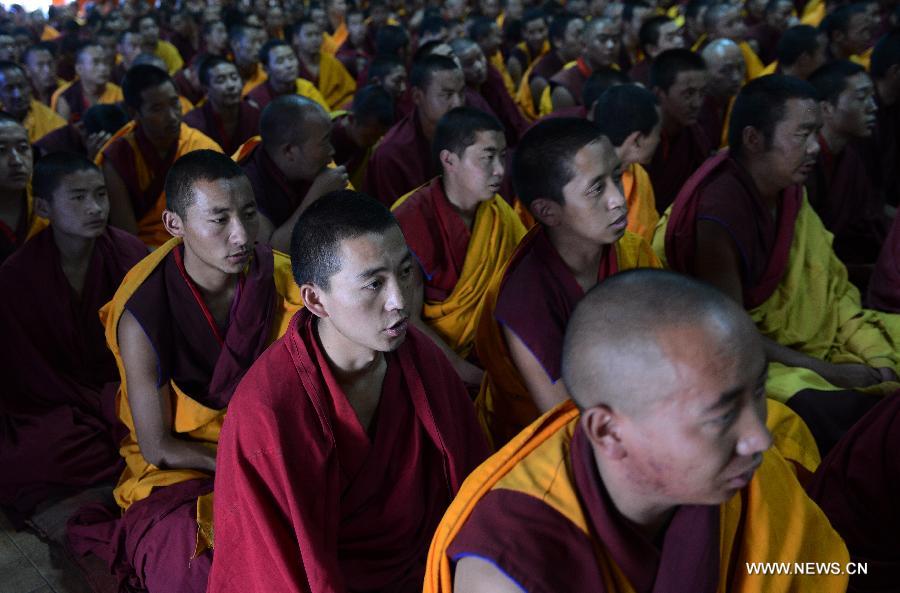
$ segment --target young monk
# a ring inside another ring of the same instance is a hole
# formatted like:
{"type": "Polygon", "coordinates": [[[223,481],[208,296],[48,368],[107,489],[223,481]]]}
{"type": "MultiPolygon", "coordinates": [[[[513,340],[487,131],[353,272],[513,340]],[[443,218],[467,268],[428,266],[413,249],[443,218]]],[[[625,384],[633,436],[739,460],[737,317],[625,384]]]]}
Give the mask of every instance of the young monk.
{"type": "Polygon", "coordinates": [[[123,376],[117,402],[118,415],[129,431],[119,450],[127,463],[114,494],[123,514],[113,519],[114,530],[109,523],[74,527],[69,534],[77,552],[100,551],[132,591],[205,592],[212,554],[203,545],[211,534],[211,499],[202,497],[212,491],[219,432],[234,390],[252,363],[287,326],[287,319],[301,306],[296,288],[290,283],[288,258],[254,242],[258,223],[254,198],[247,178],[233,161],[216,151],[202,150],[186,154],[173,165],[166,179],[167,208],[162,218],[173,238],[132,269],[105,310],[107,340],[123,376]]]}
{"type": "Polygon", "coordinates": [[[66,125],[66,121],[48,107],[33,98],[30,84],[23,68],[17,63],[5,61],[0,61],[0,107],[26,129],[29,142],[35,143],[49,133],[66,125]]]}
{"type": "Polygon", "coordinates": [[[871,147],[869,160],[872,164],[870,175],[883,192],[886,201],[890,204],[897,204],[900,200],[900,169],[895,164],[900,161],[900,30],[882,37],[875,46],[872,53],[870,74],[875,86],[875,98],[878,105],[876,130],[871,147]]]}
{"type": "Polygon", "coordinates": [[[52,95],[60,85],[60,80],[57,76],[55,57],[54,59],[55,47],[51,42],[42,42],[27,47],[22,56],[22,64],[32,85],[32,89],[37,100],[45,105],[49,106],[52,95]]]}
{"type": "Polygon", "coordinates": [[[58,153],[42,158],[36,166],[33,184],[36,213],[50,221],[50,228],[39,233],[0,266],[0,281],[4,287],[0,301],[0,331],[5,338],[0,349],[5,387],[0,398],[4,428],[0,445],[0,464],[4,469],[0,484],[0,503],[15,520],[28,516],[39,502],[103,481],[113,480],[122,470],[117,444],[122,435],[114,412],[118,375],[114,358],[107,348],[97,311],[108,302],[130,268],[148,254],[145,246],[135,237],[106,225],[109,206],[104,179],[99,169],[82,155],[58,153]]]}
{"type": "Polygon", "coordinates": [[[233,154],[241,144],[258,134],[261,110],[253,103],[241,100],[241,92],[242,82],[236,66],[223,58],[216,56],[210,56],[202,60],[198,70],[198,78],[206,100],[203,104],[184,115],[184,123],[201,132],[219,144],[226,154],[233,154]]]}
{"type": "Polygon", "coordinates": [[[661,141],[653,158],[647,169],[653,184],[658,212],[662,213],[675,198],[684,183],[712,152],[712,143],[698,123],[708,79],[705,63],[700,56],[686,49],[673,49],[662,53],[654,60],[650,70],[651,89],[659,99],[662,115],[662,130],[661,141]]]}
{"type": "Polygon", "coordinates": [[[516,213],[498,193],[504,176],[506,146],[503,125],[494,117],[469,107],[459,107],[445,114],[438,123],[432,147],[433,158],[440,163],[443,174],[401,198],[394,206],[394,213],[420,269],[420,282],[413,305],[412,320],[417,326],[432,335],[467,384],[478,385],[484,373],[472,362],[476,327],[483,308],[484,296],[491,280],[505,264],[526,231],[516,213]]]}
{"type": "Polygon", "coordinates": [[[334,149],[334,162],[345,167],[351,184],[355,187],[362,186],[374,147],[395,122],[395,106],[392,96],[380,85],[368,85],[361,88],[355,93],[350,111],[333,113],[331,142],[334,149]]]}
{"type": "Polygon", "coordinates": [[[307,97],[321,105],[325,110],[330,110],[330,106],[312,82],[303,78],[299,78],[299,65],[295,52],[287,42],[279,39],[273,39],[266,42],[259,51],[260,60],[264,67],[267,76],[266,80],[246,94],[246,98],[262,111],[275,98],[286,95],[298,95],[307,97]]]}
{"type": "Polygon", "coordinates": [[[112,104],[123,100],[122,90],[119,86],[110,82],[111,72],[105,49],[97,43],[88,42],[77,51],[75,65],[77,79],[58,88],[51,98],[50,107],[69,123],[78,122],[88,108],[96,104],[112,104]]]}
{"type": "Polygon", "coordinates": [[[328,110],[335,110],[351,99],[356,89],[356,82],[343,65],[331,52],[322,50],[323,32],[316,23],[307,19],[302,19],[293,25],[291,43],[299,60],[299,76],[315,85],[325,101],[328,110]]]}
{"type": "Polygon", "coordinates": [[[619,52],[621,32],[621,26],[608,19],[599,18],[589,21],[585,26],[582,33],[582,51],[574,63],[567,64],[564,68],[549,79],[551,91],[550,98],[553,112],[581,104],[584,84],[594,70],[612,67],[615,63],[619,52]]]}
{"type": "Polygon", "coordinates": [[[644,168],[651,160],[660,140],[662,121],[660,109],[655,96],[645,88],[634,84],[624,84],[611,87],[601,95],[595,106],[593,119],[602,134],[610,140],[623,167],[622,182],[628,214],[627,230],[642,237],[649,243],[652,239],[659,218],[656,208],[654,192],[649,176],[644,168]]]}
{"type": "Polygon", "coordinates": [[[447,112],[464,104],[465,82],[461,69],[453,59],[439,55],[428,55],[414,63],[409,77],[415,109],[395,124],[376,147],[368,168],[365,186],[369,194],[388,205],[433,177],[430,146],[438,120],[447,112]]]}
{"type": "Polygon", "coordinates": [[[247,143],[236,156],[238,163],[250,180],[259,210],[259,223],[258,240],[286,253],[289,249],[291,232],[298,218],[307,207],[327,193],[347,187],[348,177],[345,166],[329,167],[334,153],[330,140],[332,124],[328,115],[317,103],[295,95],[286,95],[277,99],[264,109],[260,121],[260,138],[247,143]]]}
{"type": "Polygon", "coordinates": [[[522,41],[517,44],[510,50],[506,65],[514,84],[515,88],[519,88],[524,73],[538,60],[551,51],[551,45],[548,39],[548,18],[541,8],[530,8],[522,14],[521,27],[522,41]]]}
{"type": "MultiPolygon", "coordinates": [[[[807,25],[798,25],[787,30],[780,39],[776,50],[778,73],[806,80],[816,70],[826,62],[827,36],[816,29],[807,25]]],[[[775,73],[775,69],[766,73],[775,73]]]]}
{"type": "Polygon", "coordinates": [[[745,64],[738,45],[729,39],[717,39],[706,45],[700,53],[707,67],[708,79],[705,101],[698,120],[711,144],[715,147],[727,145],[727,126],[734,100],[745,80],[745,64]]]}
{"type": "Polygon", "coordinates": [[[538,223],[522,240],[508,263],[500,269],[484,298],[482,318],[476,331],[476,354],[487,372],[475,406],[496,447],[500,447],[543,412],[569,398],[560,380],[561,341],[566,323],[575,305],[589,288],[622,269],[659,265],[649,246],[642,238],[627,232],[627,205],[621,190],[622,165],[613,147],[593,123],[574,118],[556,118],[540,122],[525,134],[514,156],[512,178],[517,197],[538,223]]]}
{"type": "Polygon", "coordinates": [[[439,527],[429,555],[424,593],[510,593],[553,591],[689,591],[693,593],[781,591],[840,593],[847,589],[847,549],[822,512],[806,495],[787,461],[774,449],[766,421],[764,349],[750,319],[738,306],[716,290],[685,277],[660,271],[640,270],[613,277],[592,290],[580,301],[566,329],[562,366],[564,383],[573,398],[534,423],[469,477],[439,527]],[[837,573],[750,575],[747,562],[834,563],[837,573]]]}
{"type": "Polygon", "coordinates": [[[0,111],[0,264],[28,240],[47,225],[46,219],[37,215],[35,211],[30,186],[33,168],[33,151],[25,128],[12,116],[0,111]]]}
{"type": "Polygon", "coordinates": [[[330,591],[386,591],[406,593],[421,592],[427,546],[441,517],[466,475],[485,457],[486,449],[464,387],[436,345],[409,324],[415,286],[414,260],[392,215],[373,198],[344,190],[314,203],[299,220],[292,236],[291,258],[305,308],[295,315],[287,332],[251,367],[232,400],[220,444],[216,477],[215,558],[209,584],[209,592],[267,591],[324,593],[330,591]]]}
{"type": "Polygon", "coordinates": [[[684,47],[684,39],[681,24],[668,16],[656,15],[644,21],[639,30],[638,39],[643,58],[632,67],[628,72],[629,77],[634,81],[649,87],[649,75],[651,62],[663,51],[684,47]]]}
{"type": "Polygon", "coordinates": [[[241,95],[245,96],[257,86],[266,81],[267,77],[266,71],[260,63],[259,55],[262,47],[266,41],[266,32],[260,27],[243,22],[232,26],[228,32],[229,45],[243,82],[241,95]]]}
{"type": "Polygon", "coordinates": [[[542,57],[534,61],[529,69],[524,72],[515,99],[525,116],[533,120],[539,116],[541,99],[549,84],[549,80],[568,63],[578,58],[583,49],[582,34],[585,26],[583,19],[570,15],[561,14],[552,20],[549,29],[550,50],[542,57]]]}
{"type": "Polygon", "coordinates": [[[127,73],[123,83],[125,101],[133,117],[133,123],[121,130],[100,153],[97,158],[107,180],[110,202],[110,224],[138,236],[149,246],[158,247],[170,238],[161,216],[166,203],[163,188],[167,172],[177,158],[193,150],[204,149],[222,150],[212,139],[183,123],[181,103],[173,82],[165,71],[151,65],[135,65],[127,73]]]}

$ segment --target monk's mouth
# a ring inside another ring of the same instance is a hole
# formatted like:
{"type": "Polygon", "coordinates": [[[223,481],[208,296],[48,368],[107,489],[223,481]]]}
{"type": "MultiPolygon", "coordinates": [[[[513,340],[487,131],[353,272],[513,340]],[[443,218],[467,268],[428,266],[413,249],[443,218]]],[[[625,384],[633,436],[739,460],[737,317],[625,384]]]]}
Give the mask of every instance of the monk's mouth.
{"type": "Polygon", "coordinates": [[[404,318],[391,326],[384,330],[389,336],[394,337],[398,337],[404,335],[408,327],[408,318],[404,318]]]}

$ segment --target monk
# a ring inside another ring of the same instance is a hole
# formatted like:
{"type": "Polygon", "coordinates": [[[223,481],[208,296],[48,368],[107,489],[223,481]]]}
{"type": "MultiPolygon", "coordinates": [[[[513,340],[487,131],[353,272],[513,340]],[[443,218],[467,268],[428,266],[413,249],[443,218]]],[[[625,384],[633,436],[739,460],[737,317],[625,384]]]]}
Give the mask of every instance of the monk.
{"type": "Polygon", "coordinates": [[[168,170],[179,157],[192,150],[205,149],[222,150],[213,140],[183,123],[181,104],[172,80],[165,71],[151,65],[135,65],[130,69],[123,82],[125,101],[134,118],[133,123],[119,132],[98,155],[97,162],[101,166],[107,181],[110,201],[110,224],[138,236],[148,246],[159,247],[170,237],[161,217],[166,203],[163,188],[168,170]]]}
{"type": "MultiPolygon", "coordinates": [[[[812,73],[826,62],[827,37],[816,29],[807,25],[798,25],[787,30],[782,36],[776,49],[777,65],[778,73],[806,80],[812,73]]],[[[775,73],[774,69],[767,73],[775,73]]]]}
{"type": "Polygon", "coordinates": [[[66,125],[66,121],[48,107],[33,98],[30,84],[22,66],[13,62],[0,61],[0,106],[19,123],[26,129],[30,144],[36,142],[49,133],[66,125]]]}
{"type": "Polygon", "coordinates": [[[49,106],[51,97],[60,84],[60,79],[57,79],[54,55],[55,48],[50,42],[42,42],[35,45],[28,46],[22,56],[22,64],[25,68],[32,87],[34,96],[43,104],[49,106]]]}
{"type": "MultiPolygon", "coordinates": [[[[527,118],[536,119],[541,113],[541,99],[549,85],[549,80],[567,64],[580,56],[583,48],[582,34],[586,24],[583,19],[569,15],[559,15],[553,19],[549,28],[550,50],[542,57],[534,61],[530,67],[523,74],[516,96],[517,103],[527,118]]],[[[544,113],[552,110],[545,108],[544,113]]]]}
{"type": "Polygon", "coordinates": [[[98,168],[83,156],[58,152],[40,160],[36,167],[33,185],[36,213],[49,220],[51,227],[40,232],[0,266],[0,280],[4,287],[0,317],[2,373],[6,383],[0,401],[3,428],[0,432],[0,464],[5,468],[0,483],[0,503],[14,520],[28,517],[38,503],[100,482],[113,480],[122,470],[117,444],[122,435],[114,410],[118,376],[114,358],[107,348],[97,311],[112,297],[128,270],[147,254],[146,248],[136,237],[105,225],[109,207],[104,178],[98,168]]]}
{"type": "Polygon", "coordinates": [[[0,264],[27,241],[47,225],[47,220],[36,213],[30,188],[33,168],[33,153],[25,128],[13,117],[6,113],[0,112],[0,146],[2,150],[0,161],[0,264]]]}
{"type": "Polygon", "coordinates": [[[97,104],[87,110],[79,122],[69,124],[46,135],[34,145],[34,149],[41,157],[56,152],[69,152],[79,154],[88,158],[93,161],[99,152],[119,129],[126,125],[130,120],[124,109],[116,104],[97,104]]]}
{"type": "Polygon", "coordinates": [[[776,52],[777,45],[781,37],[791,24],[793,19],[792,14],[795,9],[793,0],[769,0],[765,6],[762,21],[750,27],[747,36],[748,41],[753,41],[758,49],[757,53],[762,63],[767,64],[777,59],[776,52]]]}
{"type": "Polygon", "coordinates": [[[266,41],[266,35],[262,28],[243,22],[231,27],[228,32],[229,45],[243,82],[242,96],[245,96],[257,86],[266,81],[267,75],[264,68],[260,63],[260,51],[266,41]]]}
{"type": "Polygon", "coordinates": [[[682,28],[677,21],[666,16],[658,15],[649,18],[642,24],[639,33],[640,48],[644,57],[634,65],[628,72],[629,78],[649,88],[650,66],[653,60],[661,53],[669,49],[675,49],[684,47],[682,28]]]}
{"type": "Polygon", "coordinates": [[[836,59],[853,59],[867,51],[872,44],[874,33],[874,26],[863,3],[856,3],[836,7],[821,23],[820,28],[828,37],[827,53],[829,60],[836,59]]]}
{"type": "Polygon", "coordinates": [[[368,85],[356,90],[350,111],[333,113],[331,141],[334,151],[334,163],[345,167],[351,184],[355,187],[362,186],[374,147],[395,122],[395,107],[393,99],[386,89],[378,85],[368,85]]]}
{"type": "Polygon", "coordinates": [[[138,591],[205,592],[212,555],[205,545],[212,534],[211,494],[216,466],[216,445],[229,402],[240,380],[253,362],[287,327],[288,318],[300,307],[299,294],[289,280],[287,257],[255,242],[257,220],[255,202],[248,180],[234,162],[216,151],[198,150],[184,156],[171,167],[166,180],[167,207],[163,220],[173,238],[133,268],[105,310],[107,340],[120,368],[122,383],[117,400],[118,415],[129,431],[120,448],[127,465],[113,494],[122,512],[95,523],[84,510],[70,526],[69,536],[77,553],[94,552],[110,562],[120,580],[120,588],[138,591]]]}
{"type": "Polygon", "coordinates": [[[158,18],[153,14],[147,13],[136,18],[134,27],[141,35],[141,41],[142,51],[155,54],[165,62],[169,74],[173,75],[184,66],[184,61],[174,44],[160,38],[159,34],[160,30],[158,18]]]}
{"type": "Polygon", "coordinates": [[[307,19],[302,19],[293,25],[291,43],[299,60],[299,76],[314,84],[324,99],[327,110],[335,110],[351,99],[356,89],[356,82],[343,65],[334,55],[333,51],[322,51],[323,33],[316,23],[307,19]]]}
{"type": "Polygon", "coordinates": [[[76,52],[75,70],[79,78],[58,88],[51,99],[50,107],[69,123],[78,122],[90,106],[97,104],[111,104],[123,101],[122,89],[110,81],[111,74],[105,51],[99,44],[88,42],[76,52]]]}
{"type": "Polygon", "coordinates": [[[738,44],[745,63],[745,72],[746,80],[750,80],[761,75],[764,67],[760,59],[746,40],[748,34],[748,30],[743,18],[742,9],[740,5],[727,2],[713,2],[705,12],[703,18],[705,37],[691,47],[695,52],[703,49],[707,43],[720,38],[729,39],[738,44]]]}
{"type": "Polygon", "coordinates": [[[484,312],[476,332],[476,354],[487,372],[475,405],[495,448],[501,446],[541,414],[569,397],[560,379],[561,342],[566,323],[575,305],[589,288],[622,269],[659,265],[646,240],[625,231],[628,223],[626,202],[621,190],[622,165],[612,145],[592,122],[574,118],[555,118],[540,122],[526,133],[514,154],[512,175],[516,196],[537,222],[519,244],[513,256],[496,274],[484,299],[484,312]]]}
{"type": "Polygon", "coordinates": [[[466,36],[480,47],[489,64],[494,68],[499,75],[505,89],[511,98],[515,96],[516,87],[505,62],[502,50],[503,36],[498,23],[485,17],[470,18],[466,36]]]}
{"type": "Polygon", "coordinates": [[[258,109],[263,110],[274,98],[286,95],[298,95],[306,97],[320,104],[325,110],[330,110],[329,104],[311,81],[299,77],[299,63],[292,47],[285,41],[278,39],[272,39],[265,43],[259,53],[260,60],[264,67],[267,79],[245,95],[246,99],[254,104],[258,109]]]}
{"type": "Polygon", "coordinates": [[[120,85],[127,71],[133,64],[134,59],[142,52],[142,35],[136,30],[127,29],[120,33],[117,42],[117,55],[121,60],[114,66],[111,79],[116,83],[120,85]]]}
{"type": "Polygon", "coordinates": [[[639,35],[640,29],[644,22],[656,13],[656,6],[645,0],[632,0],[624,4],[621,14],[621,20],[614,18],[609,19],[616,24],[620,32],[616,50],[618,55],[614,61],[619,68],[627,72],[642,58],[639,35]]]}
{"type": "Polygon", "coordinates": [[[209,582],[210,593],[256,591],[303,592],[362,591],[421,592],[425,558],[435,527],[466,476],[487,454],[465,389],[439,348],[410,324],[414,286],[414,262],[396,222],[384,206],[361,194],[344,190],[327,196],[305,211],[292,235],[291,258],[305,308],[295,315],[285,336],[274,343],[248,372],[231,401],[218,452],[215,491],[215,558],[209,582]]]}
{"type": "Polygon", "coordinates": [[[548,18],[541,8],[530,8],[523,13],[521,21],[521,33],[522,41],[510,49],[506,64],[514,85],[518,89],[524,73],[538,60],[550,51],[551,47],[548,37],[548,18]]]}
{"type": "Polygon", "coordinates": [[[647,169],[653,184],[658,212],[662,213],[673,201],[684,183],[712,152],[713,144],[698,122],[705,95],[708,78],[705,63],[700,56],[686,49],[672,49],[661,53],[654,61],[651,67],[651,89],[659,99],[662,115],[662,130],[661,141],[653,158],[647,169]]]}
{"type": "Polygon", "coordinates": [[[572,63],[567,64],[562,70],[550,78],[550,99],[553,112],[581,104],[584,84],[594,70],[613,67],[620,48],[621,27],[608,19],[599,18],[590,20],[585,26],[582,33],[582,50],[580,56],[572,63]]]}
{"type": "Polygon", "coordinates": [[[453,59],[439,55],[429,55],[414,63],[409,77],[415,109],[395,124],[376,147],[369,164],[365,185],[367,192],[384,204],[391,204],[397,199],[432,178],[434,167],[430,160],[430,147],[438,120],[447,112],[464,104],[465,81],[462,71],[453,59]]]}
{"type": "Polygon", "coordinates": [[[242,82],[236,66],[223,58],[215,56],[209,56],[202,61],[199,67],[198,77],[206,99],[202,106],[195,108],[184,116],[184,123],[193,128],[200,131],[220,145],[226,154],[233,154],[239,146],[257,134],[259,129],[260,110],[253,102],[241,100],[241,92],[242,82]]]}
{"type": "Polygon", "coordinates": [[[895,32],[882,37],[873,49],[870,74],[875,85],[875,97],[878,105],[877,122],[873,141],[869,147],[870,175],[883,194],[886,202],[892,205],[900,204],[900,169],[896,165],[900,156],[900,32],[895,32]]]}
{"type": "Polygon", "coordinates": [[[745,79],[746,66],[739,47],[733,40],[723,38],[712,41],[703,48],[701,55],[707,67],[708,81],[706,97],[699,121],[707,137],[714,147],[727,145],[727,125],[734,100],[745,79]]]}
{"type": "Polygon", "coordinates": [[[205,21],[200,28],[200,35],[204,54],[226,57],[229,49],[228,44],[229,38],[227,29],[223,21],[217,19],[205,21]]]}
{"type": "Polygon", "coordinates": [[[372,58],[365,46],[365,42],[367,30],[365,12],[362,8],[354,7],[348,7],[346,14],[346,22],[347,34],[346,38],[336,51],[335,56],[343,65],[354,80],[358,80],[361,74],[366,71],[372,58]]]}
{"type": "Polygon", "coordinates": [[[259,229],[257,239],[284,253],[289,251],[291,231],[302,212],[323,195],[346,187],[348,176],[345,166],[329,167],[335,151],[330,141],[332,122],[319,104],[295,95],[286,95],[275,100],[263,111],[260,121],[260,138],[252,148],[242,149],[236,160],[250,180],[258,208],[259,229]]]}
{"type": "Polygon", "coordinates": [[[642,237],[649,243],[652,239],[659,217],[656,208],[654,191],[649,176],[644,168],[652,159],[660,140],[662,121],[661,113],[655,96],[645,88],[631,83],[611,87],[600,96],[595,106],[593,119],[602,134],[609,139],[623,168],[622,181],[628,215],[628,223],[626,230],[642,237]]]}
{"type": "Polygon", "coordinates": [[[848,281],[846,269],[831,248],[831,236],[804,197],[802,185],[815,166],[821,118],[816,90],[804,81],[779,75],[768,75],[747,83],[736,100],[729,131],[729,150],[710,159],[686,184],[654,236],[654,249],[674,269],[709,282],[745,306],[761,331],[769,363],[768,396],[789,404],[809,424],[823,455],[875,401],[877,394],[895,390],[900,359],[896,346],[900,333],[900,318],[861,308],[859,291],[848,281]]]}
{"type": "Polygon", "coordinates": [[[682,591],[694,593],[784,591],[838,593],[846,591],[848,550],[822,511],[807,496],[785,459],[774,449],[766,421],[764,349],[749,317],[719,291],[682,276],[660,271],[642,270],[623,273],[595,287],[577,306],[566,331],[562,361],[563,380],[574,401],[560,405],[534,423],[470,476],[439,526],[428,559],[424,593],[504,593],[550,591],[682,591]],[[828,563],[827,574],[750,574],[749,562],[828,563]]]}

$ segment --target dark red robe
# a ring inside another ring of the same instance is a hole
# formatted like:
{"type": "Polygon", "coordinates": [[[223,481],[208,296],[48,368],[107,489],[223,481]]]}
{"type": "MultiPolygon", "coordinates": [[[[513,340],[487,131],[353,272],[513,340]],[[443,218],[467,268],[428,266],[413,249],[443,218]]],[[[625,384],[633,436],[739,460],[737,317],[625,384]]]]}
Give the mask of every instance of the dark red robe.
{"type": "Polygon", "coordinates": [[[205,96],[202,89],[196,89],[189,81],[186,76],[185,71],[191,67],[187,65],[177,72],[172,78],[174,84],[179,95],[190,101],[193,105],[197,105],[205,96]]]}
{"type": "Polygon", "coordinates": [[[551,87],[561,86],[569,91],[576,105],[583,105],[583,91],[584,85],[591,74],[591,70],[586,64],[583,59],[579,58],[575,66],[560,71],[550,79],[551,87]]]}
{"type": "Polygon", "coordinates": [[[632,67],[628,72],[629,78],[633,81],[639,83],[648,88],[650,87],[650,68],[652,60],[644,58],[632,67]]]}
{"type": "Polygon", "coordinates": [[[273,89],[269,80],[255,86],[245,97],[245,100],[251,101],[257,106],[259,110],[263,110],[269,103],[280,95],[273,89]]]}
{"type": "Polygon", "coordinates": [[[265,216],[276,228],[285,223],[301,204],[309,191],[311,183],[291,184],[285,177],[278,167],[266,153],[261,142],[247,156],[238,162],[250,181],[253,188],[259,212],[265,216]]]}
{"type": "Polygon", "coordinates": [[[68,123],[74,123],[80,121],[84,113],[91,106],[84,94],[82,82],[78,80],[67,89],[61,93],[60,97],[65,99],[70,109],[70,114],[68,123]]]}
{"type": "Polygon", "coordinates": [[[41,138],[34,144],[34,148],[39,152],[40,156],[45,156],[57,152],[70,152],[87,157],[88,155],[87,148],[84,143],[81,136],[77,131],[74,124],[68,124],[65,126],[57,129],[47,134],[41,138]]]}
{"type": "Polygon", "coordinates": [[[117,420],[114,407],[119,378],[116,363],[107,346],[98,311],[111,298],[128,270],[148,254],[145,246],[136,237],[111,227],[95,241],[81,296],[75,293],[63,272],[52,227],[37,234],[0,267],[0,284],[5,287],[0,296],[0,367],[4,382],[0,397],[0,504],[26,516],[38,503],[54,495],[117,477],[123,467],[117,450],[124,428],[117,420]]]}
{"type": "Polygon", "coordinates": [[[231,155],[246,141],[259,134],[259,121],[261,113],[260,109],[247,101],[241,101],[239,105],[238,118],[238,124],[232,136],[227,137],[222,121],[210,102],[206,101],[203,105],[192,110],[184,115],[183,122],[189,126],[202,132],[221,146],[226,155],[231,155]]]}
{"type": "Polygon", "coordinates": [[[396,123],[378,143],[367,167],[365,192],[389,207],[398,199],[413,189],[423,184],[435,175],[434,165],[431,161],[431,147],[430,142],[423,132],[418,119],[418,110],[414,109],[411,113],[396,123]]]}
{"type": "Polygon", "coordinates": [[[32,221],[28,211],[27,198],[25,191],[22,191],[21,200],[20,214],[15,228],[11,228],[1,220],[0,223],[0,265],[19,248],[25,244],[32,221]]]}
{"type": "Polygon", "coordinates": [[[421,591],[427,550],[437,523],[465,477],[487,454],[467,392],[445,357],[430,340],[411,327],[404,343],[396,351],[386,354],[387,368],[377,412],[368,431],[364,430],[333,374],[316,334],[316,318],[304,308],[295,315],[287,332],[252,366],[234,397],[220,437],[215,490],[215,559],[209,582],[210,592],[247,591],[316,592],[383,591],[410,593],[421,591]]]}
{"type": "Polygon", "coordinates": [[[507,144],[510,149],[515,146],[530,125],[509,93],[506,88],[501,73],[492,65],[487,63],[487,78],[478,91],[503,125],[506,133],[507,144]]]}
{"type": "Polygon", "coordinates": [[[565,64],[555,50],[551,50],[537,61],[534,66],[530,75],[530,80],[540,77],[548,80],[563,68],[565,64]]]}
{"type": "Polygon", "coordinates": [[[647,168],[654,190],[657,210],[661,215],[675,199],[685,182],[703,163],[713,151],[712,141],[708,138],[699,124],[694,124],[680,130],[674,137],[664,131],[659,145],[650,164],[647,168]]]}
{"type": "Polygon", "coordinates": [[[709,140],[711,148],[714,149],[720,145],[723,131],[728,113],[730,98],[716,97],[710,94],[707,94],[700,112],[698,120],[698,124],[703,130],[707,139],[709,140]]]}
{"type": "Polygon", "coordinates": [[[359,168],[367,163],[367,156],[369,149],[357,145],[350,136],[347,130],[349,123],[349,116],[345,114],[337,117],[332,120],[333,124],[331,138],[331,142],[335,152],[333,159],[336,165],[345,167],[351,180],[355,177],[359,168]]]}
{"type": "Polygon", "coordinates": [[[892,313],[900,313],[900,217],[895,217],[893,224],[879,254],[874,271],[869,283],[867,305],[871,308],[892,313]]]}

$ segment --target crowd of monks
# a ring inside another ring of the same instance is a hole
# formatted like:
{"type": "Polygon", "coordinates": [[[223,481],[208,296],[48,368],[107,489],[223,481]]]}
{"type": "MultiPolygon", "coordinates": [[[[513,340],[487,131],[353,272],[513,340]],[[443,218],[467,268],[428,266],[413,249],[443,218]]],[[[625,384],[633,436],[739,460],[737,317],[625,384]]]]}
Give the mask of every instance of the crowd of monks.
{"type": "Polygon", "coordinates": [[[102,558],[124,592],[480,593],[589,591],[646,592],[900,592],[900,217],[900,11],[896,0],[443,0],[216,0],[121,1],[51,6],[47,14],[0,6],[0,509],[17,529],[30,529],[34,513],[90,487],[108,486],[109,499],[82,506],[68,521],[65,544],[73,556],[102,558]]]}

